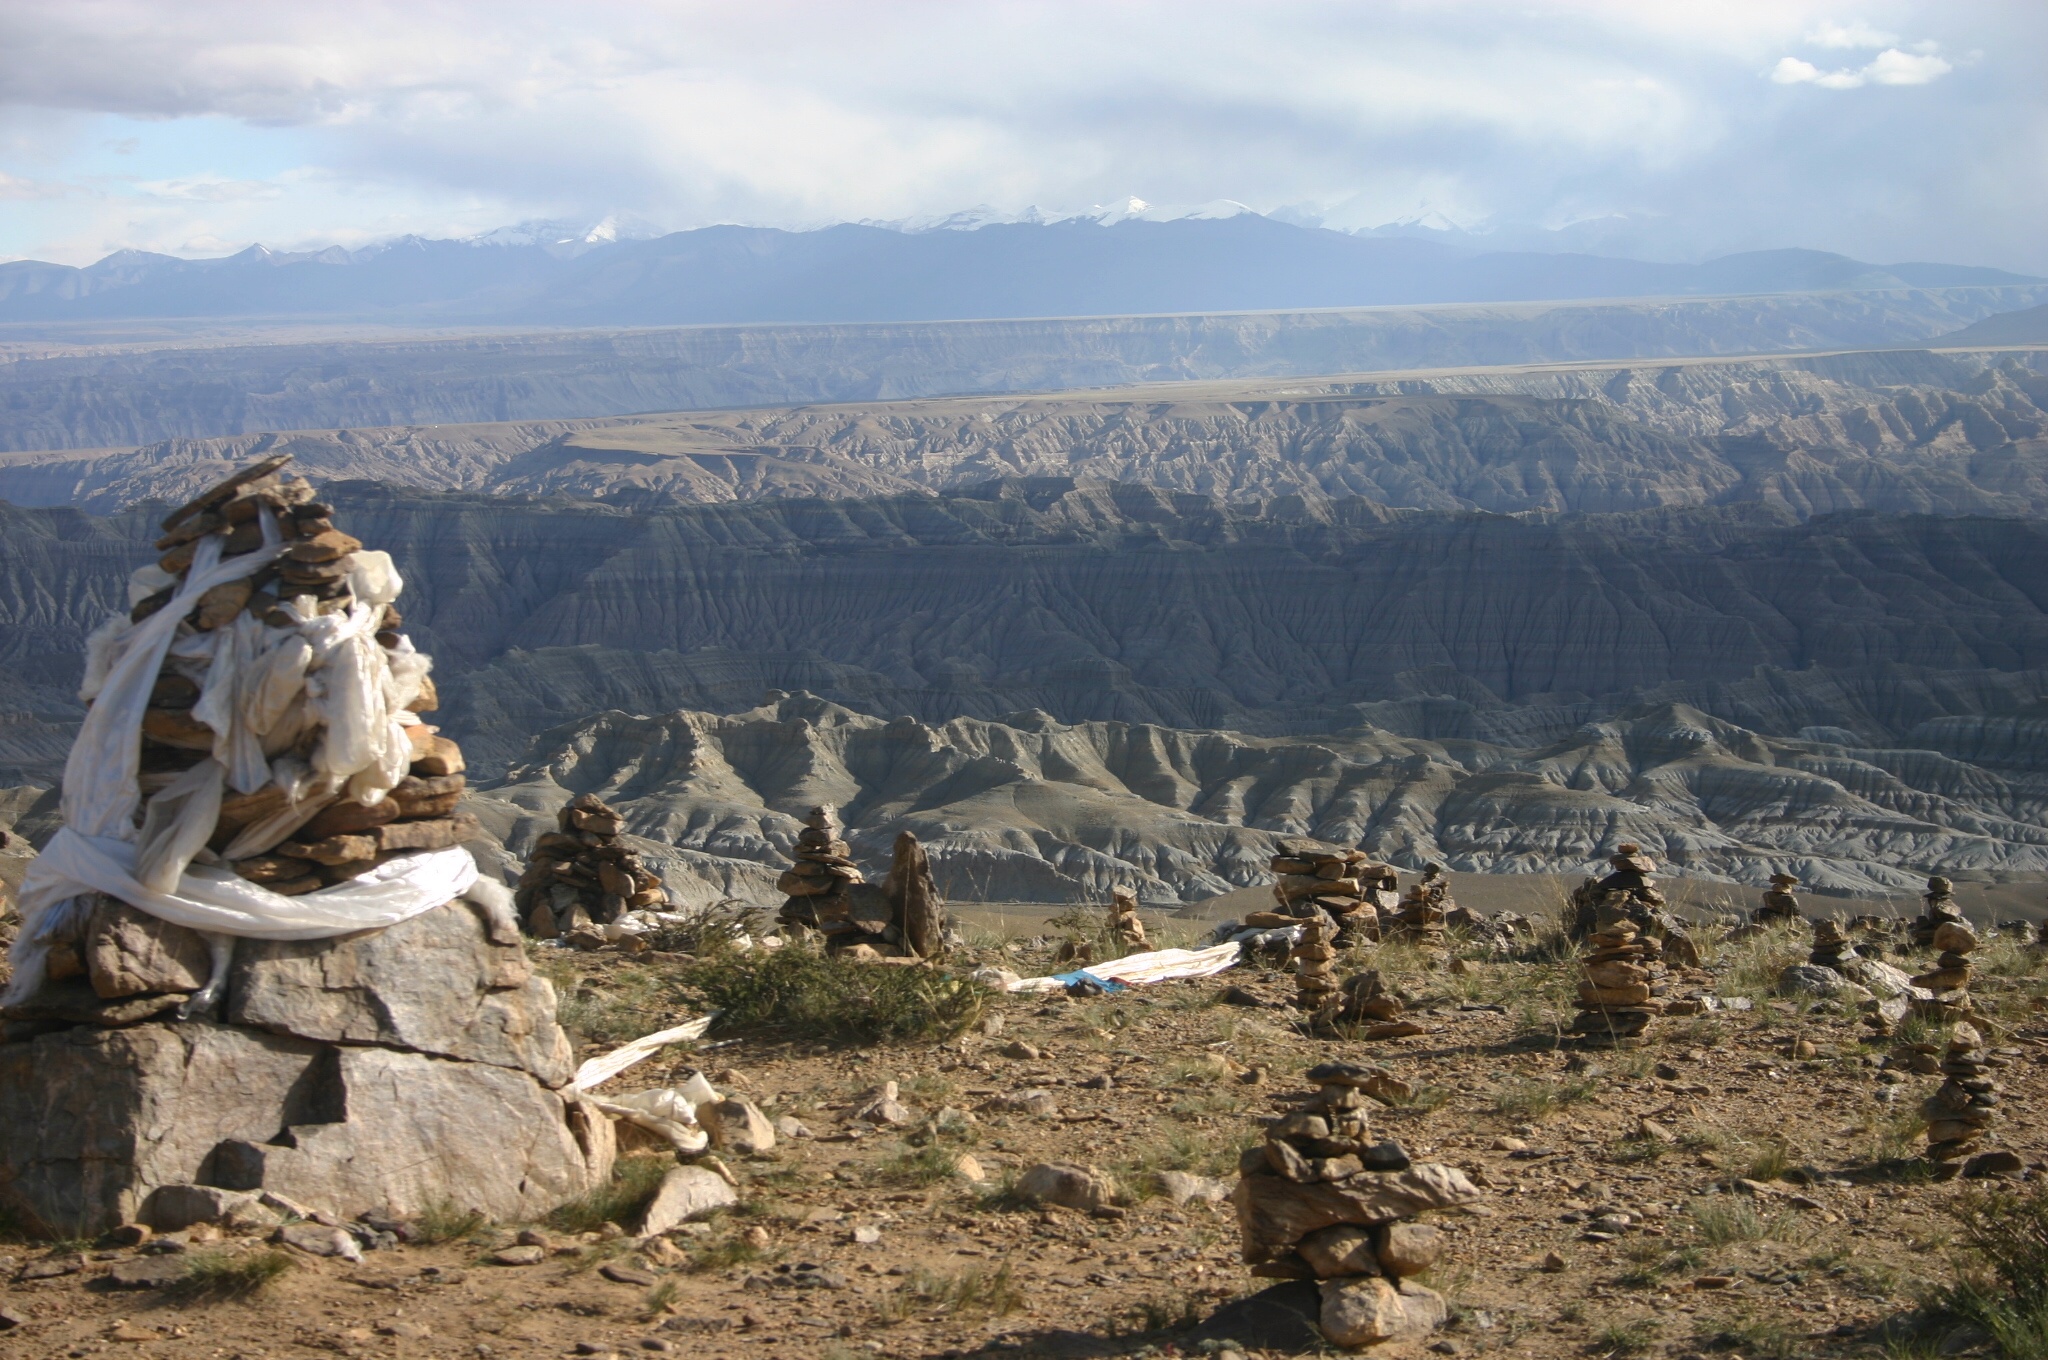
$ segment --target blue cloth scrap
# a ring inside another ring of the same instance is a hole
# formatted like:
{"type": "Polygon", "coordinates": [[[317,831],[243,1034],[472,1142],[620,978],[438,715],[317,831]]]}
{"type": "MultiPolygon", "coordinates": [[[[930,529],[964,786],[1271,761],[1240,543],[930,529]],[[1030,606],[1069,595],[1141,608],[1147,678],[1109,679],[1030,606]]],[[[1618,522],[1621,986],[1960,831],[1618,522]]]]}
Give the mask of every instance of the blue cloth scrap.
{"type": "Polygon", "coordinates": [[[1078,984],[1087,984],[1099,988],[1106,993],[1118,992],[1127,989],[1127,985],[1117,980],[1095,976],[1085,970],[1075,970],[1070,972],[1054,974],[1053,978],[1070,988],[1078,984]]]}

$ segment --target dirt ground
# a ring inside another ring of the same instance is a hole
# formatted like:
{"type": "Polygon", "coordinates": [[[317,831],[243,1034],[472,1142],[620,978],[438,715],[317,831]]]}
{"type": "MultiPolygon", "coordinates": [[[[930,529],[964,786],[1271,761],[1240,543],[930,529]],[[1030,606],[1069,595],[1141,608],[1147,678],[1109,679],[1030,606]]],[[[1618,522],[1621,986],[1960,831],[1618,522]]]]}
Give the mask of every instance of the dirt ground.
{"type": "MultiPolygon", "coordinates": [[[[370,1252],[359,1266],[270,1247],[254,1236],[191,1248],[215,1263],[279,1252],[290,1267],[253,1297],[218,1302],[113,1288],[109,1271],[138,1252],[89,1243],[0,1245],[0,1355],[11,1357],[535,1356],[670,1353],[715,1358],[1314,1354],[1297,1330],[1230,1304],[1262,1288],[1237,1261],[1238,1234],[1228,1204],[1169,1201],[1155,1185],[1162,1170],[1224,1178],[1307,1067],[1330,1057],[1382,1063],[1416,1088],[1410,1104],[1374,1110],[1375,1129],[1416,1156],[1463,1167],[1490,1192],[1483,1204],[1440,1220],[1453,1245],[1429,1279],[1454,1305],[1431,1350],[1447,1355],[1731,1357],[1935,1354],[1945,1338],[1889,1339],[1950,1270],[1956,1226],[1945,1210],[1973,1183],[1934,1181],[1918,1159],[1917,1108],[1940,1078],[1886,1072],[1854,1009],[1775,998],[1770,981],[1808,948],[1800,930],[1710,948],[1707,969],[1673,979],[1679,990],[1706,988],[1750,1008],[1657,1020],[1640,1050],[1583,1053],[1559,1041],[1576,972],[1570,961],[1462,947],[1459,972],[1395,945],[1345,958],[1341,972],[1375,965],[1405,993],[1428,1034],[1379,1044],[1308,1036],[1295,1024],[1287,975],[1265,964],[1095,999],[1000,997],[966,1033],[942,1042],[862,1048],[740,1034],[668,1051],[617,1079],[618,1090],[670,1084],[694,1067],[810,1132],[732,1166],[743,1196],[738,1211],[652,1242],[545,1228],[546,1260],[521,1267],[487,1263],[522,1225],[426,1224],[453,1239],[370,1252]],[[1023,1205],[1005,1187],[1025,1167],[1051,1159],[1095,1166],[1118,1178],[1121,1206],[1103,1217],[1023,1205]],[[845,1121],[855,1095],[892,1079],[917,1119],[908,1128],[853,1130],[845,1121]],[[1057,1112],[999,1113],[985,1104],[1030,1089],[1046,1091],[1057,1112]],[[1589,1234],[1590,1220],[1618,1210],[1632,1219],[1624,1231],[1589,1234]],[[70,1260],[78,1272],[30,1281],[23,1268],[70,1260]],[[1231,987],[1267,1004],[1226,1003],[1231,987]]],[[[2003,938],[1981,950],[1974,992],[1998,1057],[2005,1112],[1994,1142],[2048,1172],[2048,958],[2003,938]]],[[[551,953],[566,1017],[594,1052],[682,1018],[660,986],[663,962],[551,953]]],[[[976,932],[977,953],[1027,975],[1051,970],[1050,956],[976,932]]],[[[1984,1339],[1949,1335],[1950,1354],[1984,1339]]]]}

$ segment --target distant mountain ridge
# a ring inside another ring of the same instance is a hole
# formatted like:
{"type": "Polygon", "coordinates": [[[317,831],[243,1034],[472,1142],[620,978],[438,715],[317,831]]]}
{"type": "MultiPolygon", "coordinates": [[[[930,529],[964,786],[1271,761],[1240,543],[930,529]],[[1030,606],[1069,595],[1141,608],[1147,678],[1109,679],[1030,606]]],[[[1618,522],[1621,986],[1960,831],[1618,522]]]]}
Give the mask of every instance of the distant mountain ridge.
{"type": "Polygon", "coordinates": [[[1881,266],[1818,250],[1773,250],[1730,255],[1701,264],[1671,264],[1585,254],[1485,250],[1405,236],[1361,236],[1221,208],[1161,221],[1137,214],[975,224],[971,230],[908,230],[847,223],[808,231],[718,225],[641,240],[612,228],[573,239],[519,229],[469,241],[409,237],[365,249],[282,254],[255,246],[229,257],[195,261],[125,250],[84,268],[29,261],[0,265],[0,322],[217,317],[343,318],[420,324],[673,325],[766,322],[872,322],[1152,314],[1453,303],[1996,286],[2042,281],[1983,267],[1920,263],[1881,266]]]}

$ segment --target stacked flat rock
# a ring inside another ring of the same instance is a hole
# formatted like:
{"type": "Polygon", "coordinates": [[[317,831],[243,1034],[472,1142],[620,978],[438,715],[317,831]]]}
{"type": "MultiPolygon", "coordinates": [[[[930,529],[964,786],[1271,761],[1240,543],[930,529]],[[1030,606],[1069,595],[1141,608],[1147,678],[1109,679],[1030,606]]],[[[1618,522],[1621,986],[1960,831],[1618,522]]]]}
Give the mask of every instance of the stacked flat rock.
{"type": "Polygon", "coordinates": [[[1911,923],[1908,929],[1910,940],[1915,947],[1924,948],[1935,947],[1935,935],[1942,925],[1951,923],[1967,926],[1967,921],[1953,894],[1953,884],[1947,877],[1933,876],[1927,880],[1927,890],[1923,895],[1923,913],[1911,923]]]}
{"type": "Polygon", "coordinates": [[[1589,936],[1590,951],[1583,960],[1584,978],[1579,984],[1576,1006],[1580,1013],[1571,1031],[1586,1045],[1597,1047],[1631,1047],[1637,1044],[1651,1017],[1663,1009],[1651,998],[1660,955],[1656,940],[1639,934],[1633,922],[1615,915],[1589,936]]]}
{"type": "Polygon", "coordinates": [[[1574,939],[1582,939],[1609,915],[1619,915],[1633,922],[1640,933],[1656,939],[1664,956],[1680,966],[1697,967],[1700,954],[1686,929],[1666,909],[1667,903],[1653,876],[1658,864],[1635,843],[1622,843],[1608,861],[1611,873],[1597,880],[1589,878],[1572,895],[1569,932],[1574,939]]]}
{"type": "Polygon", "coordinates": [[[1414,942],[1430,953],[1442,953],[1446,944],[1446,926],[1450,913],[1456,906],[1440,864],[1426,864],[1422,877],[1411,886],[1392,916],[1391,923],[1382,926],[1384,935],[1414,942]]]}
{"type": "Polygon", "coordinates": [[[2035,948],[2048,948],[2048,918],[2044,918],[2038,925],[2034,943],[2035,948]]]}
{"type": "Polygon", "coordinates": [[[1851,939],[1838,923],[1830,919],[1822,919],[1814,922],[1812,948],[1808,958],[1811,965],[1831,969],[1846,976],[1860,958],[1851,939]]]}
{"type": "Polygon", "coordinates": [[[913,834],[904,831],[896,838],[890,871],[883,885],[868,883],[853,861],[832,805],[812,807],[795,845],[793,867],[779,877],[777,887],[789,895],[777,919],[788,930],[821,934],[829,951],[856,958],[913,961],[938,957],[945,950],[949,918],[932,876],[926,852],[913,834]]]}
{"type": "Polygon", "coordinates": [[[1301,922],[1300,935],[1289,955],[1296,977],[1296,1005],[1310,1015],[1321,1011],[1337,989],[1333,963],[1337,951],[1331,940],[1335,932],[1326,920],[1318,914],[1301,922]]]}
{"type": "Polygon", "coordinates": [[[1779,922],[1800,920],[1803,915],[1799,901],[1792,890],[1800,882],[1796,876],[1784,872],[1771,875],[1771,889],[1763,895],[1760,906],[1752,912],[1752,922],[1759,925],[1768,925],[1779,922]]]}
{"type": "Polygon", "coordinates": [[[1378,970],[1368,970],[1346,979],[1335,996],[1329,1000],[1317,1018],[1319,1027],[1369,1042],[1419,1035],[1427,1031],[1413,1020],[1404,1019],[1405,1002],[1387,987],[1378,970]]]}
{"type": "Polygon", "coordinates": [[[638,852],[622,842],[624,818],[595,794],[581,794],[557,813],[557,830],[539,837],[517,890],[515,903],[528,933],[538,938],[556,938],[616,921],[630,910],[661,910],[670,900],[658,876],[645,866],[638,852]]]}
{"type": "Polygon", "coordinates": [[[1243,1259],[1258,1277],[1318,1281],[1321,1295],[1320,1327],[1327,1341],[1354,1348],[1386,1341],[1421,1339],[1445,1321],[1446,1307],[1442,1297],[1415,1280],[1441,1256],[1445,1238],[1438,1229],[1413,1221],[1426,1212],[1476,1203],[1481,1193],[1463,1173],[1447,1165],[1413,1164],[1397,1142],[1372,1140],[1367,1113],[1368,1098],[1396,1099],[1408,1089],[1384,1069],[1332,1061],[1307,1072],[1319,1089],[1295,1109],[1268,1124],[1262,1145],[1245,1151],[1232,1197],[1241,1230],[1243,1259]]]}
{"type": "Polygon", "coordinates": [[[1138,913],[1138,901],[1134,892],[1124,888],[1117,888],[1113,890],[1108,925],[1113,938],[1128,951],[1137,952],[1149,949],[1144,925],[1138,913]]]}
{"type": "MultiPolygon", "coordinates": [[[[454,811],[466,783],[460,748],[417,717],[439,707],[427,660],[404,635],[389,558],[335,527],[332,507],[317,501],[308,482],[279,475],[290,456],[281,454],[243,470],[164,518],[159,562],[131,579],[131,621],[156,615],[182,587],[202,543],[218,539],[223,561],[265,547],[266,523],[286,545],[279,557],[247,578],[214,586],[200,596],[180,627],[180,635],[220,631],[246,618],[262,625],[238,640],[245,654],[263,653],[262,671],[243,682],[275,688],[266,729],[250,733],[272,770],[259,786],[231,770],[209,846],[238,875],[282,895],[300,895],[353,878],[396,856],[451,847],[480,833],[474,818],[454,811]],[[385,705],[405,732],[404,777],[364,770],[336,788],[317,789],[328,737],[314,686],[335,684],[289,654],[302,645],[292,636],[330,615],[350,616],[358,608],[375,611],[371,624],[394,683],[385,705]]],[[[174,646],[157,679],[143,720],[140,787],[146,800],[215,754],[223,739],[206,719],[214,714],[201,691],[219,665],[182,659],[174,646]]]]}
{"type": "Polygon", "coordinates": [[[1972,1007],[1968,989],[1974,971],[1967,956],[1978,948],[1978,937],[1964,920],[1943,920],[1931,935],[1929,944],[1940,951],[1935,967],[1911,978],[1912,985],[1932,993],[1931,997],[1916,998],[1914,1010],[1923,1016],[1936,1019],[1954,1019],[1970,1012],[1972,1007]]]}
{"type": "Polygon", "coordinates": [[[1284,927],[1318,914],[1329,917],[1346,938],[1380,939],[1383,908],[1392,908],[1393,871],[1359,850],[1334,851],[1306,839],[1284,839],[1276,845],[1279,852],[1269,862],[1276,879],[1273,890],[1277,910],[1247,914],[1246,925],[1261,928],[1284,927]]]}
{"type": "Polygon", "coordinates": [[[1941,1162],[1957,1161],[1973,1153],[1995,1119],[1999,1102],[1996,1083],[1989,1077],[1980,1033],[1969,1023],[1956,1024],[1939,1067],[1945,1081],[1922,1109],[1929,1122],[1927,1158],[1941,1162]]]}

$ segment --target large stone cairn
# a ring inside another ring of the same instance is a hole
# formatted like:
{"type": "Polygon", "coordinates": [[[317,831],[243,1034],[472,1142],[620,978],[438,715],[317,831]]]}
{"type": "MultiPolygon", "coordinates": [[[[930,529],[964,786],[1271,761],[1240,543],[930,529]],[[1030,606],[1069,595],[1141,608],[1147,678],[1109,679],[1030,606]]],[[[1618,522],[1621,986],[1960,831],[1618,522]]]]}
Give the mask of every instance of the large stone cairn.
{"type": "Polygon", "coordinates": [[[1927,1018],[1939,1020],[1958,1020],[1973,1010],[1968,988],[1974,972],[1968,955],[1976,950],[1979,942],[1970,925],[1959,917],[1943,920],[1931,934],[1928,943],[1940,952],[1933,968],[1911,978],[1912,986],[1926,990],[1932,996],[1916,997],[1913,1004],[1915,1012],[1927,1018]]]}
{"type": "Polygon", "coordinates": [[[1754,924],[1766,926],[1780,922],[1800,920],[1803,914],[1799,900],[1792,890],[1800,881],[1796,876],[1782,872],[1771,875],[1771,889],[1763,895],[1760,906],[1753,911],[1751,919],[1754,924]]]}
{"type": "Polygon", "coordinates": [[[1115,942],[1130,952],[1141,952],[1149,950],[1145,928],[1139,914],[1139,904],[1135,893],[1126,888],[1119,887],[1113,889],[1108,922],[1109,933],[1115,942]]]}
{"type": "Polygon", "coordinates": [[[1589,878],[1572,895],[1568,932],[1574,939],[1583,939],[1612,915],[1623,916],[1634,924],[1640,934],[1656,939],[1663,954],[1673,962],[1688,967],[1699,966],[1698,949],[1681,923],[1666,910],[1667,903],[1653,876],[1658,864],[1636,843],[1622,843],[1609,858],[1610,874],[1597,880],[1589,878]]]}
{"type": "Polygon", "coordinates": [[[1327,916],[1344,942],[1381,939],[1384,915],[1395,907],[1397,880],[1394,871],[1359,850],[1336,851],[1306,839],[1290,838],[1279,841],[1269,866],[1277,878],[1273,888],[1277,910],[1247,914],[1245,925],[1263,928],[1288,927],[1313,916],[1327,916]]]}
{"type": "Polygon", "coordinates": [[[1583,960],[1584,978],[1579,984],[1576,1006],[1580,1013],[1572,1031],[1584,1045],[1595,1047],[1636,1047],[1651,1017],[1661,1013],[1662,1007],[1653,1000],[1653,982],[1659,971],[1660,951],[1656,939],[1638,933],[1635,923],[1620,914],[1611,915],[1588,939],[1589,952],[1583,960]]]}
{"type": "Polygon", "coordinates": [[[1929,1119],[1927,1158],[1941,1163],[1959,1160],[1974,1152],[1996,1117],[1998,1103],[1997,1084],[1989,1076],[1980,1033],[1969,1023],[1955,1025],[1939,1067],[1945,1081],[1925,1104],[1922,1113],[1929,1119]]]}
{"type": "Polygon", "coordinates": [[[1396,1141],[1373,1142],[1367,1113],[1368,1099],[1397,1100],[1408,1088],[1382,1068],[1329,1061],[1306,1073],[1318,1089],[1267,1126],[1262,1144],[1243,1153],[1233,1197],[1242,1236],[1242,1258],[1259,1277],[1318,1282],[1321,1330],[1332,1344],[1349,1347],[1423,1338],[1447,1317],[1443,1298],[1414,1279],[1437,1261],[1445,1245],[1441,1230],[1413,1221],[1427,1212],[1475,1203],[1481,1193],[1461,1171],[1441,1164],[1414,1164],[1396,1141]]]}
{"type": "MultiPolygon", "coordinates": [[[[216,586],[202,595],[186,621],[196,633],[222,628],[243,613],[280,627],[297,622],[280,610],[289,603],[301,616],[346,611],[355,601],[350,579],[361,542],[334,526],[332,507],[317,501],[308,482],[278,475],[288,458],[280,455],[252,466],[165,517],[158,566],[173,581],[134,605],[130,617],[138,622],[162,609],[182,583],[202,539],[222,537],[224,559],[262,547],[261,513],[269,509],[289,545],[277,561],[248,578],[216,586]]],[[[416,719],[406,730],[413,745],[409,776],[373,804],[338,797],[308,822],[263,844],[250,845],[241,833],[286,808],[287,794],[274,782],[246,795],[230,789],[223,798],[210,849],[238,852],[228,868],[280,895],[298,895],[346,881],[397,855],[450,847],[479,833],[474,818],[454,811],[465,785],[463,756],[457,744],[416,719]]],[[[144,796],[211,755],[217,734],[193,715],[203,677],[174,655],[163,667],[144,718],[141,763],[144,796]]],[[[396,604],[382,604],[375,639],[390,652],[409,650],[396,604]]],[[[430,678],[425,678],[409,712],[432,713],[439,703],[430,678]]],[[[314,751],[325,731],[312,721],[297,736],[296,750],[314,751]]]]}
{"type": "MultiPolygon", "coordinates": [[[[548,982],[532,972],[510,913],[463,899],[382,929],[308,941],[235,940],[215,1017],[174,1020],[172,1014],[209,985],[217,961],[203,937],[106,895],[93,895],[73,937],[55,942],[40,988],[6,1007],[0,1046],[0,1214],[40,1232],[89,1237],[135,1221],[166,1231],[208,1221],[279,1223],[287,1213],[412,1216],[446,1202],[512,1221],[531,1220],[607,1179],[614,1149],[609,1121],[573,1089],[574,1056],[548,982]]],[[[342,882],[392,857],[452,847],[478,829],[454,808],[465,787],[460,749],[412,716],[435,708],[433,690],[391,604],[380,605],[375,642],[422,688],[402,715],[410,771],[374,805],[348,797],[348,784],[304,821],[275,784],[224,796],[208,848],[242,876],[280,894],[300,895],[342,882]]],[[[339,530],[305,481],[280,478],[281,457],[243,471],[166,518],[158,578],[138,572],[143,588],[183,576],[203,538],[218,535],[230,556],[257,548],[266,509],[291,546],[255,577],[208,591],[180,626],[181,638],[223,628],[246,616],[278,629],[353,606],[356,581],[376,591],[383,562],[352,563],[362,544],[339,530]]],[[[144,795],[213,755],[213,731],[192,714],[204,678],[173,657],[157,678],[140,743],[144,795]]],[[[308,716],[271,767],[318,750],[326,729],[308,716]]],[[[163,585],[133,605],[136,620],[162,609],[176,585],[163,585]]],[[[304,677],[283,710],[311,714],[304,677]]]]}
{"type": "Polygon", "coordinates": [[[789,895],[777,919],[786,930],[822,935],[828,951],[856,958],[909,961],[937,958],[947,947],[948,915],[932,876],[926,852],[911,832],[902,832],[895,841],[890,872],[882,885],[868,883],[852,858],[833,807],[822,804],[811,809],[795,846],[793,867],[778,878],[778,888],[789,895]]]}
{"type": "Polygon", "coordinates": [[[638,852],[621,840],[625,819],[595,794],[580,794],[557,813],[557,830],[539,836],[518,886],[515,902],[527,932],[538,938],[569,936],[615,922],[629,910],[660,910],[670,899],[658,876],[644,865],[638,852]]]}

